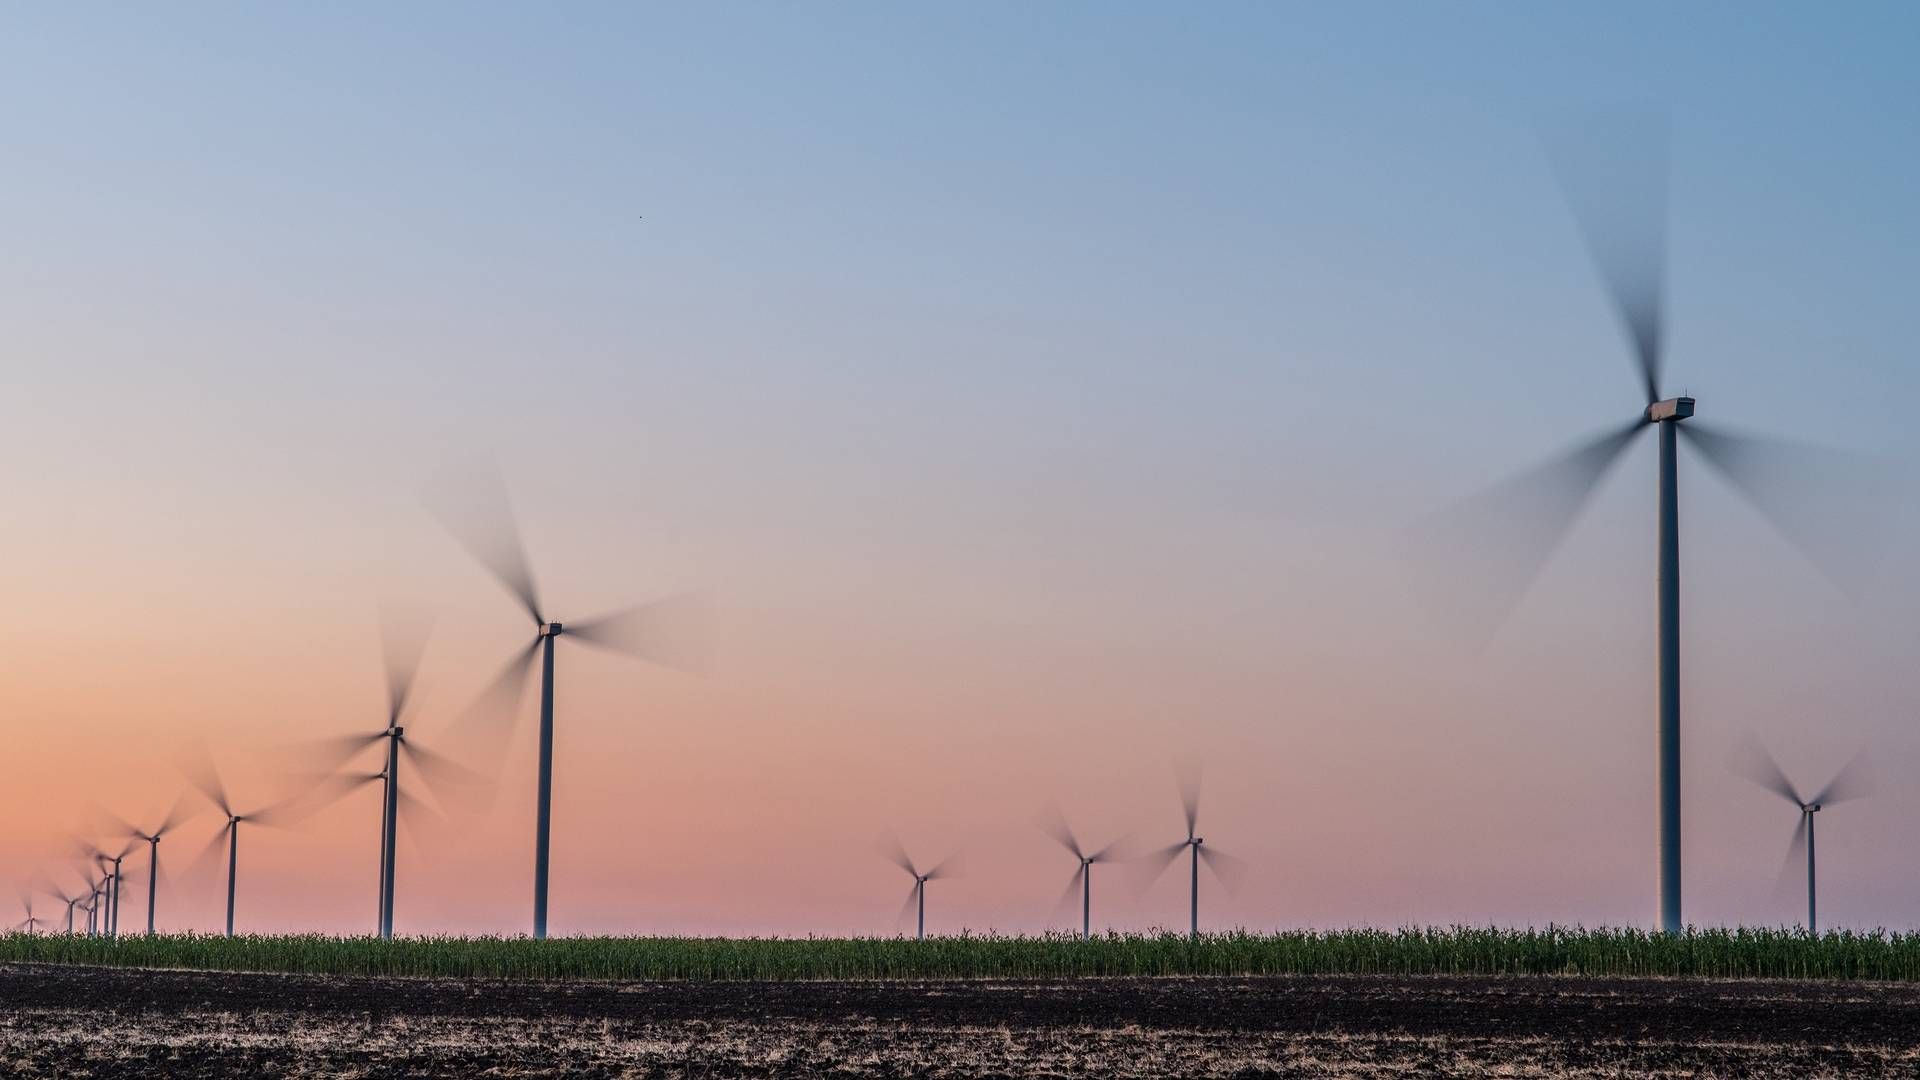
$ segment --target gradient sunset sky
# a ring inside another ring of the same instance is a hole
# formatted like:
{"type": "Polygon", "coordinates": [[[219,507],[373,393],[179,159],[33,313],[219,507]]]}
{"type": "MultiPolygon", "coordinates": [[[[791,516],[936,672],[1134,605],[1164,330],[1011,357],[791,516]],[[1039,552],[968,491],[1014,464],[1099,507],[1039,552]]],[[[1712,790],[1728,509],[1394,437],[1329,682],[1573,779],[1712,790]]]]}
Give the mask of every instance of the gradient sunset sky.
{"type": "MultiPolygon", "coordinates": [[[[1202,833],[1252,866],[1235,894],[1203,881],[1203,924],[1257,928],[1422,922],[1651,924],[1655,913],[1653,442],[1636,445],[1511,617],[1481,646],[1470,581],[1420,549],[1418,522],[1640,407],[1627,348],[1543,153],[1541,134],[1609,102],[1654,103],[1671,118],[1669,384],[1717,422],[1855,453],[1875,477],[1825,575],[1692,458],[1682,466],[1686,915],[1694,923],[1783,923],[1804,909],[1776,884],[1795,811],[1725,768],[1740,738],[1757,734],[1807,789],[1865,750],[1878,790],[1820,816],[1823,922],[1919,926],[1920,570],[1915,568],[1920,244],[1920,9],[1910,5],[1116,4],[420,5],[14,8],[0,16],[0,597],[0,874],[77,884],[64,838],[106,811],[147,822],[185,787],[172,758],[203,738],[242,805],[273,797],[291,744],[384,723],[377,612],[383,599],[438,613],[412,734],[459,758],[451,721],[528,631],[512,602],[423,512],[420,492],[450,461],[498,459],[553,617],[568,619],[690,586],[716,600],[711,670],[696,678],[577,648],[560,656],[552,925],[555,932],[890,933],[910,882],[874,850],[890,829],[923,861],[963,851],[965,874],[929,888],[930,930],[1043,930],[1073,864],[1032,822],[1056,798],[1087,841],[1180,839],[1177,762],[1203,769],[1202,833]]],[[[529,700],[492,810],[415,830],[400,848],[398,929],[521,932],[530,926],[534,724],[529,700]]],[[[240,928],[371,930],[379,806],[368,788],[293,831],[242,834],[240,928]]],[[[218,876],[184,866],[216,826],[206,815],[163,844],[162,927],[217,927],[218,876]]],[[[1184,926],[1180,874],[1138,891],[1118,871],[1095,878],[1096,926],[1184,926]]]]}

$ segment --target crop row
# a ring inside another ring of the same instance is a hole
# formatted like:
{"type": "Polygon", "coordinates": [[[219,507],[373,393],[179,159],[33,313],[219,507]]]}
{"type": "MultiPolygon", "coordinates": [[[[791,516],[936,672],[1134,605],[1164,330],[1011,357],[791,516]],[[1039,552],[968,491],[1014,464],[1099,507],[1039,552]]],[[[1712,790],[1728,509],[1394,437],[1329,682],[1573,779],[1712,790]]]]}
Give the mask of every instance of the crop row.
{"type": "Polygon", "coordinates": [[[1084,941],[1068,936],[965,935],[917,941],[899,938],[743,938],[577,937],[537,941],[523,937],[375,937],[162,935],[119,938],[14,934],[0,936],[0,961],[251,971],[479,978],[769,980],[816,979],[997,978],[1300,974],[1464,974],[1767,977],[1896,980],[1920,980],[1920,933],[1836,931],[1815,935],[1794,929],[1702,929],[1671,935],[1628,929],[1547,928],[1515,930],[1458,927],[1184,935],[1107,934],[1084,941]]]}

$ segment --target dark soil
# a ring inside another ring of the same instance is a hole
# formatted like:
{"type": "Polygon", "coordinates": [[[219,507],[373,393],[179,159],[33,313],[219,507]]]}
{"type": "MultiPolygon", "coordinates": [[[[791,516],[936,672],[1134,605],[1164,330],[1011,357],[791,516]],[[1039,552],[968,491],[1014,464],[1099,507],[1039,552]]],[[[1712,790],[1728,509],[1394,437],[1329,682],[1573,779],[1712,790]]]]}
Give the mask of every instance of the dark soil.
{"type": "Polygon", "coordinates": [[[565,1075],[590,1077],[1381,1076],[1920,1076],[1920,987],[1884,984],[1666,979],[1373,977],[1088,980],[1072,982],[552,983],[229,974],[0,965],[0,1075],[449,1077],[565,1075]]]}

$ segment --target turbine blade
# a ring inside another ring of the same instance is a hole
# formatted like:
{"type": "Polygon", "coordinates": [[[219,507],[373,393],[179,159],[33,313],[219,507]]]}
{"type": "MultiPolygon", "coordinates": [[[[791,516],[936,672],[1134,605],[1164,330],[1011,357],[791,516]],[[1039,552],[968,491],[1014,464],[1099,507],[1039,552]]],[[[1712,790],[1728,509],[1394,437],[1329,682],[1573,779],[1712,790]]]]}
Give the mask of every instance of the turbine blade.
{"type": "Polygon", "coordinates": [[[304,821],[372,782],[381,779],[381,774],[332,774],[309,777],[296,795],[274,808],[274,823],[280,827],[304,821]]]}
{"type": "Polygon", "coordinates": [[[897,835],[889,832],[880,839],[877,849],[882,856],[917,878],[919,874],[915,865],[897,835]]]}
{"type": "Polygon", "coordinates": [[[156,860],[155,875],[158,880],[158,886],[171,891],[173,887],[172,879],[167,869],[168,861],[160,858],[157,847],[153,853],[156,860]]]}
{"type": "Polygon", "coordinates": [[[1200,860],[1230,893],[1237,891],[1246,878],[1249,868],[1246,861],[1208,845],[1204,844],[1199,847],[1200,860]]]}
{"type": "Polygon", "coordinates": [[[398,724],[404,712],[423,657],[431,629],[431,620],[410,611],[404,612],[392,603],[382,604],[380,620],[383,663],[389,696],[389,724],[398,724]]]}
{"type": "Polygon", "coordinates": [[[230,820],[210,837],[206,844],[201,847],[189,861],[183,876],[189,880],[197,879],[211,861],[225,849],[228,832],[234,827],[230,820]]]}
{"type": "Polygon", "coordinates": [[[196,742],[179,757],[177,766],[190,783],[221,811],[224,817],[232,815],[229,799],[209,750],[204,742],[196,742]]]}
{"type": "Polygon", "coordinates": [[[1074,913],[1073,924],[1077,930],[1079,924],[1078,909],[1082,893],[1082,881],[1086,871],[1083,864],[1074,870],[1050,911],[1050,921],[1057,921],[1071,907],[1074,913]]]}
{"type": "Polygon", "coordinates": [[[1666,122],[1655,116],[1615,116],[1548,136],[1548,151],[1567,202],[1580,227],[1589,252],[1630,340],[1646,405],[1661,399],[1668,170],[1666,122]]]}
{"type": "Polygon", "coordinates": [[[304,772],[330,773],[342,768],[355,756],[384,737],[382,732],[334,736],[302,741],[289,748],[288,758],[304,772]]]}
{"type": "Polygon", "coordinates": [[[1760,786],[1781,796],[1799,807],[1805,803],[1795,787],[1780,768],[1775,760],[1757,738],[1750,735],[1737,742],[1729,760],[1730,770],[1760,786]]]}
{"type": "Polygon", "coordinates": [[[1806,854],[1809,826],[1808,814],[1802,812],[1792,835],[1775,884],[1775,899],[1793,898],[1803,905],[1805,901],[1806,875],[1806,854]]]}
{"type": "Polygon", "coordinates": [[[1541,464],[1453,504],[1413,530],[1418,559],[1445,561],[1442,579],[1448,586],[1449,606],[1467,608],[1467,620],[1483,642],[1499,628],[1534,583],[1603,478],[1647,423],[1642,417],[1594,435],[1541,464]],[[1470,590],[1456,597],[1453,588],[1470,590]]]}
{"type": "Polygon", "coordinates": [[[702,593],[680,593],[565,626],[564,637],[577,638],[585,643],[684,672],[703,672],[708,658],[712,611],[710,600],[702,593]]]}
{"type": "Polygon", "coordinates": [[[1680,435],[1783,538],[1832,584],[1849,594],[1860,590],[1878,555],[1871,542],[1884,537],[1885,529],[1863,527],[1886,497],[1890,478],[1884,465],[1868,457],[1804,443],[1752,436],[1691,419],[1680,424],[1680,435]]]}
{"type": "Polygon", "coordinates": [[[949,855],[938,863],[924,875],[927,880],[933,880],[958,876],[964,871],[964,861],[960,853],[956,852],[949,855]]]}
{"type": "Polygon", "coordinates": [[[178,796],[164,819],[151,835],[160,838],[187,821],[191,820],[199,814],[200,810],[184,793],[178,796]]]}
{"type": "Polygon", "coordinates": [[[401,742],[401,751],[409,760],[436,799],[464,812],[478,812],[488,806],[496,786],[490,779],[445,755],[404,738],[401,742]]]}
{"type": "Polygon", "coordinates": [[[94,812],[99,832],[116,840],[129,837],[137,837],[143,835],[136,826],[108,810],[95,806],[94,812]]]}
{"type": "Polygon", "coordinates": [[[495,462],[489,461],[445,472],[423,495],[428,509],[459,544],[515,597],[537,625],[545,623],[530,566],[503,479],[495,462]]]}
{"type": "Polygon", "coordinates": [[[1827,805],[1863,797],[1871,793],[1875,784],[1871,760],[1867,751],[1861,750],[1845,765],[1811,801],[1815,805],[1827,805]]]}
{"type": "Polygon", "coordinates": [[[1139,869],[1135,873],[1137,887],[1142,890],[1149,887],[1161,877],[1167,869],[1188,846],[1184,841],[1162,848],[1151,851],[1138,860],[1139,869]]]}
{"type": "Polygon", "coordinates": [[[1141,853],[1136,838],[1129,833],[1116,839],[1088,856],[1094,863],[1128,861],[1138,857],[1141,853]]]}
{"type": "Polygon", "coordinates": [[[1195,833],[1199,805],[1201,774],[1198,766],[1189,763],[1181,766],[1178,770],[1177,780],[1184,813],[1188,836],[1192,837],[1195,833]]]}
{"type": "Polygon", "coordinates": [[[521,705],[542,641],[536,637],[531,643],[510,658],[455,721],[452,733],[475,747],[483,755],[498,764],[504,758],[507,745],[520,719],[521,705]]]}
{"type": "Polygon", "coordinates": [[[410,793],[402,783],[397,795],[399,825],[403,828],[415,830],[426,834],[428,839],[435,839],[444,836],[452,831],[452,823],[443,813],[431,804],[410,793]]]}
{"type": "Polygon", "coordinates": [[[915,914],[918,887],[918,883],[909,889],[905,902],[896,917],[894,927],[897,932],[904,926],[913,925],[915,914]]]}
{"type": "Polygon", "coordinates": [[[1050,802],[1041,811],[1036,822],[1039,827],[1058,843],[1078,858],[1083,857],[1083,851],[1059,807],[1056,803],[1050,802]]]}

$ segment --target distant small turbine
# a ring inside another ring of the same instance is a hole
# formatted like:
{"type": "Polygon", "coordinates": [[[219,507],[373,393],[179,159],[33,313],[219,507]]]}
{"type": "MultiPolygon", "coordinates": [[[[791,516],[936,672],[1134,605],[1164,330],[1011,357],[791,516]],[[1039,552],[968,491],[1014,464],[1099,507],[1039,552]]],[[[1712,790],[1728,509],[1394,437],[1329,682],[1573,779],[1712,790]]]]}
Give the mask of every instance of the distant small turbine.
{"type": "Polygon", "coordinates": [[[1817,933],[1816,875],[1814,815],[1826,806],[1867,795],[1871,785],[1864,756],[1857,756],[1845,766],[1812,798],[1804,800],[1758,739],[1750,739],[1736,751],[1735,770],[1758,785],[1792,802],[1800,811],[1798,824],[1790,842],[1783,874],[1799,860],[1800,850],[1804,847],[1807,897],[1807,928],[1810,933],[1817,933]]]}
{"type": "Polygon", "coordinates": [[[97,924],[99,933],[103,936],[116,936],[119,892],[119,887],[122,882],[121,863],[132,851],[135,845],[135,840],[123,836],[123,844],[117,854],[110,855],[91,845],[83,845],[83,852],[88,855],[105,874],[100,890],[99,900],[103,907],[98,913],[97,924]]]}
{"type": "Polygon", "coordinates": [[[181,762],[181,766],[188,779],[223,815],[225,822],[192,863],[196,866],[216,853],[224,840],[227,849],[226,936],[234,935],[237,868],[237,849],[238,827],[242,822],[273,827],[289,824],[304,804],[312,805],[299,794],[245,814],[236,813],[210,756],[203,747],[181,762]]]}
{"type": "MultiPolygon", "coordinates": [[[[119,821],[126,836],[148,843],[150,851],[146,935],[154,936],[159,864],[158,859],[158,844],[165,835],[194,816],[185,798],[179,798],[158,826],[148,832],[119,821]]],[[[117,932],[118,887],[116,882],[115,916],[115,927],[117,932]]],[[[116,857],[115,862],[117,879],[119,861],[116,857]]]]}
{"type": "Polygon", "coordinates": [[[1113,842],[1089,854],[1084,851],[1071,827],[1057,808],[1050,807],[1040,822],[1041,828],[1073,855],[1078,864],[1063,893],[1058,907],[1065,904],[1076,891],[1080,894],[1082,913],[1082,940],[1090,938],[1090,891],[1091,868],[1096,863],[1115,861],[1125,858],[1121,851],[1125,838],[1113,842]]]}
{"type": "Polygon", "coordinates": [[[67,911],[66,918],[66,936],[72,936],[74,932],[74,909],[83,897],[79,896],[68,896],[61,892],[58,897],[66,904],[67,911]]]}
{"type": "Polygon", "coordinates": [[[1244,862],[1215,848],[1205,846],[1206,841],[1196,833],[1199,796],[1199,778],[1197,772],[1182,777],[1180,784],[1187,834],[1185,839],[1149,855],[1150,881],[1157,879],[1182,852],[1191,852],[1190,889],[1190,936],[1198,937],[1198,907],[1199,867],[1203,861],[1225,887],[1233,889],[1244,872],[1244,862]]]}
{"type": "Polygon", "coordinates": [[[378,773],[349,773],[322,781],[323,794],[313,806],[314,810],[362,784],[378,780],[382,786],[377,931],[382,938],[393,937],[398,824],[402,814],[439,816],[426,801],[419,799],[400,783],[402,760],[408,762],[437,799],[444,801],[449,794],[461,801],[478,803],[492,782],[450,758],[419,744],[404,725],[426,644],[425,626],[404,626],[392,617],[382,618],[382,645],[387,687],[386,720],[383,730],[331,738],[313,744],[316,757],[328,771],[343,768],[364,750],[383,741],[383,766],[378,773]]]}
{"type": "Polygon", "coordinates": [[[13,925],[12,929],[16,931],[24,930],[29,935],[36,934],[39,921],[35,916],[33,904],[33,896],[31,892],[22,892],[21,898],[26,918],[13,925]]]}
{"type": "Polygon", "coordinates": [[[928,881],[953,876],[955,859],[952,855],[924,873],[919,871],[916,864],[897,840],[891,840],[883,853],[891,861],[912,876],[914,883],[896,921],[905,918],[909,911],[917,911],[917,925],[916,940],[925,940],[925,886],[928,881]]]}

